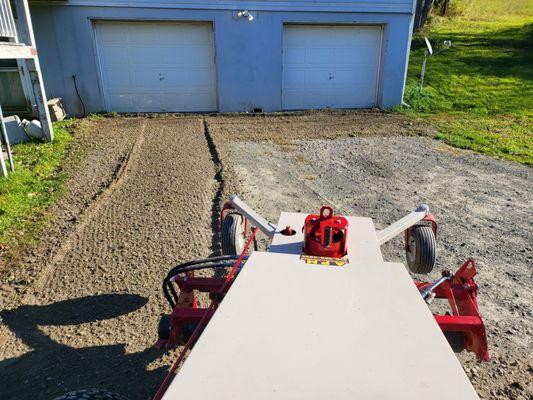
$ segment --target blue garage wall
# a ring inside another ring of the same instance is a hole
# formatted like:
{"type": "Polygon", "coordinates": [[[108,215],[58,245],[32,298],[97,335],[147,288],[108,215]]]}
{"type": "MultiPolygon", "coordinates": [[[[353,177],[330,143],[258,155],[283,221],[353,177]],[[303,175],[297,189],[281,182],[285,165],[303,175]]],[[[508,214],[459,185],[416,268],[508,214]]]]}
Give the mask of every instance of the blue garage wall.
{"type": "Polygon", "coordinates": [[[88,112],[105,111],[100,86],[100,81],[93,22],[100,19],[122,20],[207,21],[213,22],[215,38],[219,112],[237,112],[260,108],[266,111],[281,111],[282,89],[282,40],[284,23],[337,24],[379,24],[384,27],[383,48],[378,106],[388,107],[400,104],[402,100],[410,40],[412,17],[412,3],[396,1],[389,3],[401,8],[402,13],[366,12],[254,11],[254,21],[235,18],[235,11],[222,9],[156,8],[118,7],[99,6],[95,7],[60,5],[32,4],[31,9],[46,90],[49,97],[62,97],[68,112],[76,115],[82,111],[73,84],[72,75],[76,75],[80,92],[88,112]]]}

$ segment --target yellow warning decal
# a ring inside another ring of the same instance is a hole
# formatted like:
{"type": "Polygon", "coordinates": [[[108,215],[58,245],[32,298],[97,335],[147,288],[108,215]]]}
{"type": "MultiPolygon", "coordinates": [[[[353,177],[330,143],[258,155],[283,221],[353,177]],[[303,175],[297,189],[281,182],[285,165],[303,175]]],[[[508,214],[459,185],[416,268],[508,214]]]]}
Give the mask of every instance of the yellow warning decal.
{"type": "Polygon", "coordinates": [[[307,264],[314,265],[329,266],[333,266],[342,267],[349,263],[349,259],[343,259],[327,257],[323,257],[311,256],[302,254],[300,258],[302,260],[307,264]]]}

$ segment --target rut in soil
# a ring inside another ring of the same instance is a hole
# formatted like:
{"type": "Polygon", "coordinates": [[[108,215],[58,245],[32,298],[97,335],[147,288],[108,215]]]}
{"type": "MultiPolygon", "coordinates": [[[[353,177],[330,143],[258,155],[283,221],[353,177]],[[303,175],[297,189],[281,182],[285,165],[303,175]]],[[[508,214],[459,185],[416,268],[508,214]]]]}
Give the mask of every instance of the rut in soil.
{"type": "Polygon", "coordinates": [[[222,196],[224,192],[224,181],[222,173],[223,169],[219,154],[210,132],[208,123],[205,118],[203,121],[205,140],[206,139],[212,161],[214,165],[215,171],[214,179],[216,183],[215,192],[211,209],[211,227],[212,231],[211,244],[211,249],[212,255],[217,255],[221,252],[219,236],[219,220],[221,209],[222,196]]]}

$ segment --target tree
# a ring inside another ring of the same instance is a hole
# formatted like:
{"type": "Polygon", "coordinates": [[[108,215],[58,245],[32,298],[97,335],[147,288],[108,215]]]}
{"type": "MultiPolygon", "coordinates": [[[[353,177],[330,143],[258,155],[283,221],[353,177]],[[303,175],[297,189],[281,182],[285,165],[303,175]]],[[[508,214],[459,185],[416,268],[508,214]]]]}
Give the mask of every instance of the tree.
{"type": "Polygon", "coordinates": [[[433,10],[442,16],[446,15],[450,1],[451,0],[417,0],[413,30],[416,31],[420,30],[426,24],[429,14],[433,10]]]}
{"type": "Polygon", "coordinates": [[[417,0],[416,10],[415,15],[413,30],[416,31],[420,30],[424,26],[426,22],[430,12],[436,0],[417,0]]]}

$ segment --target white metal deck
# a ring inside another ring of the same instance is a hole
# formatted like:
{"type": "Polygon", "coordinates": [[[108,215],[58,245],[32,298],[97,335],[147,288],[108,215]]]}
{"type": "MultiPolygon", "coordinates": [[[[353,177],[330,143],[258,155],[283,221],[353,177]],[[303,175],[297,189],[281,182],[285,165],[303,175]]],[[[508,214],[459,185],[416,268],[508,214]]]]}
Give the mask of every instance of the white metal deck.
{"type": "Polygon", "coordinates": [[[349,218],[349,264],[342,267],[305,264],[300,258],[304,214],[283,213],[277,226],[280,230],[290,223],[296,230],[296,235],[288,237],[276,233],[269,252],[254,252],[167,391],[163,399],[194,398],[198,400],[329,399],[478,399],[463,370],[403,265],[383,261],[372,221],[368,218],[349,218]]]}

